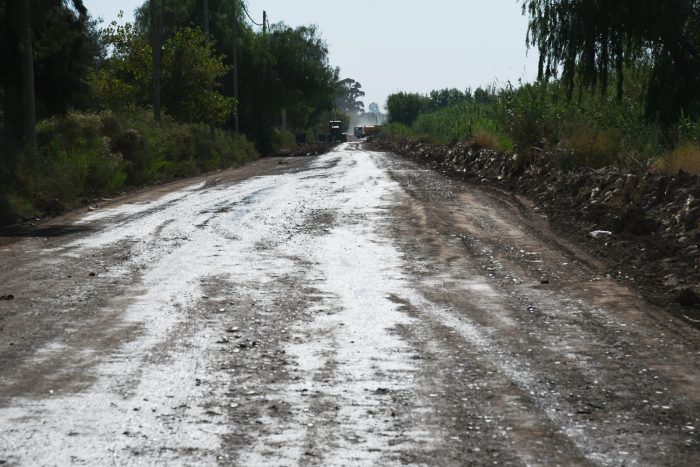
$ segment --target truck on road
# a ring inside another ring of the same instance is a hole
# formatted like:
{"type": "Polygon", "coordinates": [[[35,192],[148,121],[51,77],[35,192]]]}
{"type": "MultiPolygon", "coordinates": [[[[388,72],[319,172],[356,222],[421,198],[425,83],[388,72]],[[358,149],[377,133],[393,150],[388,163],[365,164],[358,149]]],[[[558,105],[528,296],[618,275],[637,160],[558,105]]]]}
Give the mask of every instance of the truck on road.
{"type": "Polygon", "coordinates": [[[329,122],[329,133],[330,141],[335,142],[342,142],[347,141],[347,135],[344,134],[342,130],[342,121],[338,120],[333,120],[329,122]]]}

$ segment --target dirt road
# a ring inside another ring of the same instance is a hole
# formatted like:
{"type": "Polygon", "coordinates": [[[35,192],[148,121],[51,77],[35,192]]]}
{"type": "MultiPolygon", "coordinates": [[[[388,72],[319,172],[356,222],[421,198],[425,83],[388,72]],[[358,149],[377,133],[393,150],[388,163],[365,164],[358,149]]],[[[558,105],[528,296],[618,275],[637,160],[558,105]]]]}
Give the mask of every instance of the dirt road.
{"type": "Polygon", "coordinates": [[[245,168],[105,204],[94,211],[57,220],[53,227],[21,233],[28,238],[0,245],[0,407],[0,464],[13,465],[416,465],[697,465],[700,449],[700,332],[640,300],[634,292],[602,273],[606,267],[551,232],[545,218],[515,200],[448,179],[389,154],[368,152],[351,142],[322,157],[262,161],[245,168]]]}

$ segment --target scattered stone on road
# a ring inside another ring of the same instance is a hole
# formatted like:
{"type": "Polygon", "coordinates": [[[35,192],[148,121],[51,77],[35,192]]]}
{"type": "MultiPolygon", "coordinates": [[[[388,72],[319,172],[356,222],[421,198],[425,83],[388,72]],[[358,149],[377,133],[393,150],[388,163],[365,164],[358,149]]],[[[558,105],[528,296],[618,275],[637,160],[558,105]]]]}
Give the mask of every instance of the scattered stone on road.
{"type": "Polygon", "coordinates": [[[85,228],[66,229],[65,235],[0,243],[0,283],[20,298],[0,301],[0,462],[8,465],[131,464],[262,465],[695,465],[700,455],[700,331],[650,305],[614,277],[605,274],[606,266],[550,230],[546,218],[495,192],[451,179],[388,153],[371,152],[352,142],[322,156],[264,160],[217,175],[215,185],[203,178],[112,201],[96,210],[59,219],[85,228]]]}

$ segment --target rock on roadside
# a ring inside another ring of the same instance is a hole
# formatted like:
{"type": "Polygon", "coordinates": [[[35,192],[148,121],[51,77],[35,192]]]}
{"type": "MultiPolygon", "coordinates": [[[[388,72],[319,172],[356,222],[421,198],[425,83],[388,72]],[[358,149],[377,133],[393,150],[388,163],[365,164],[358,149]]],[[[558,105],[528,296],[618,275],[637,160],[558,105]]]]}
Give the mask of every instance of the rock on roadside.
{"type": "Polygon", "coordinates": [[[613,261],[616,269],[623,268],[648,299],[668,309],[670,301],[683,308],[677,315],[700,319],[700,303],[688,299],[689,293],[700,296],[700,178],[683,172],[673,175],[653,173],[647,170],[628,172],[615,168],[562,170],[554,165],[552,154],[534,147],[528,154],[507,154],[464,142],[444,146],[381,135],[368,141],[374,148],[395,153],[457,178],[471,181],[526,196],[555,221],[556,226],[585,243],[588,248],[613,261]],[[587,235],[595,231],[609,231],[611,235],[587,235]]]}

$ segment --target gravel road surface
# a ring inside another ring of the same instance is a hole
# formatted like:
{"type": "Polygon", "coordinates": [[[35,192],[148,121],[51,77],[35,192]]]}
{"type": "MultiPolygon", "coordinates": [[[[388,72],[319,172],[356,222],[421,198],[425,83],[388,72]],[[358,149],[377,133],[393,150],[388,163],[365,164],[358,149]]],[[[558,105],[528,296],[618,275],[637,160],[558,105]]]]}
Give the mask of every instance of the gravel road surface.
{"type": "Polygon", "coordinates": [[[605,274],[605,265],[553,232],[546,218],[521,199],[449,179],[391,154],[366,151],[357,143],[347,143],[322,156],[263,160],[244,167],[135,194],[60,218],[41,228],[7,231],[0,243],[0,464],[9,465],[565,465],[698,465],[700,452],[700,332],[645,302],[632,290],[605,274]]]}

